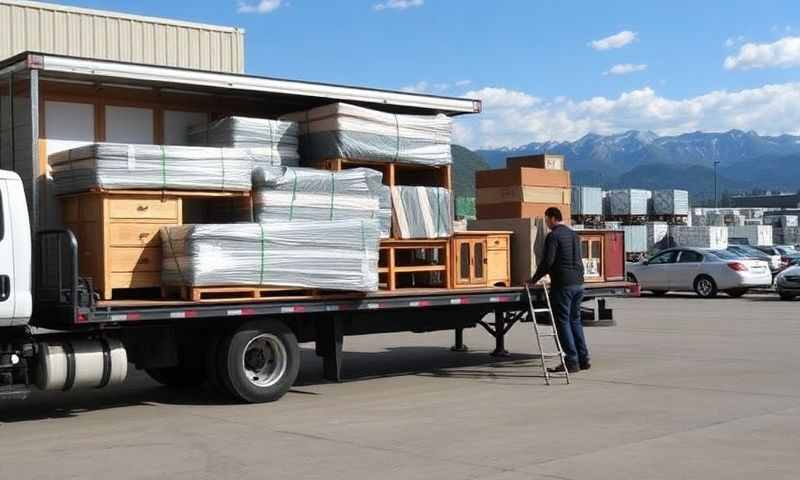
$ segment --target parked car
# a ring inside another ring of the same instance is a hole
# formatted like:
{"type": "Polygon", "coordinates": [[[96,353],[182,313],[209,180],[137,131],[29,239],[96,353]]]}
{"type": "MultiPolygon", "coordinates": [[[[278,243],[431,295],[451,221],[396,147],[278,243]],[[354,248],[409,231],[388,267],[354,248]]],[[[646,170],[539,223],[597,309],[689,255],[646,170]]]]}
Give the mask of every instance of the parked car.
{"type": "Polygon", "coordinates": [[[800,252],[793,245],[775,245],[771,246],[757,246],[756,248],[763,252],[767,253],[769,255],[781,255],[782,268],[786,268],[794,259],[800,259],[800,252]]]}
{"type": "Polygon", "coordinates": [[[782,300],[792,300],[799,296],[800,296],[800,260],[794,260],[792,264],[778,275],[775,282],[777,291],[782,300]]]}
{"type": "Polygon", "coordinates": [[[729,245],[727,250],[744,258],[748,258],[765,261],[769,264],[770,270],[776,275],[784,266],[781,259],[781,255],[770,255],[754,247],[747,245],[729,245]]]}
{"type": "Polygon", "coordinates": [[[642,290],[648,290],[657,295],[662,295],[669,291],[694,291],[703,298],[713,298],[721,291],[732,297],[742,297],[750,288],[769,287],[772,283],[772,275],[767,262],[745,258],[724,250],[714,250],[682,247],[667,249],[644,261],[628,265],[628,280],[639,284],[642,290]]]}

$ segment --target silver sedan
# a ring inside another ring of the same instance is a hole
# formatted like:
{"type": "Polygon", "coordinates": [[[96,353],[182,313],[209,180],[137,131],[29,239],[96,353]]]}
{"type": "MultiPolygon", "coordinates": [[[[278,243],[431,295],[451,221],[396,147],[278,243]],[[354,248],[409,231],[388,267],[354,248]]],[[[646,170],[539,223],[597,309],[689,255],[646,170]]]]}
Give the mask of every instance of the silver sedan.
{"type": "Polygon", "coordinates": [[[641,289],[651,291],[657,295],[662,295],[669,291],[693,291],[703,298],[713,298],[721,291],[733,297],[741,297],[751,288],[768,287],[772,284],[772,276],[767,262],[743,258],[724,250],[713,250],[681,247],[664,250],[651,258],[638,263],[628,264],[628,280],[639,284],[641,289]]]}

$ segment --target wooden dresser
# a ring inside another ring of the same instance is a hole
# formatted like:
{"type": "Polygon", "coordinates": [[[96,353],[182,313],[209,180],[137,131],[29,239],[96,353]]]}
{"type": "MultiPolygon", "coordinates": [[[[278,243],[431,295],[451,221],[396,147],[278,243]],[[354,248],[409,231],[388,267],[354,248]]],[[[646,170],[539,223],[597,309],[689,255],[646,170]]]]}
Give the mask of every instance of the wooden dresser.
{"type": "Polygon", "coordinates": [[[450,270],[452,288],[466,288],[500,286],[510,286],[510,258],[509,243],[512,232],[506,231],[468,231],[455,233],[451,240],[451,258],[452,264],[450,270]]]}

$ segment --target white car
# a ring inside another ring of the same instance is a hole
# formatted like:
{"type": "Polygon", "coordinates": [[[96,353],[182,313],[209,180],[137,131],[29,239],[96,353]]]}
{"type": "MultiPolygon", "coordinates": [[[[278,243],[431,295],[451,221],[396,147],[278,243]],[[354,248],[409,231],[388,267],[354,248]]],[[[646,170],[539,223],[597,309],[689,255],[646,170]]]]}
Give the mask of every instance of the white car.
{"type": "Polygon", "coordinates": [[[662,295],[669,291],[694,291],[703,298],[714,298],[720,290],[732,297],[742,297],[750,288],[769,287],[772,283],[772,276],[768,263],[760,260],[745,259],[724,250],[714,250],[683,247],[664,250],[651,258],[638,263],[628,264],[628,281],[639,283],[641,290],[648,290],[657,295],[662,295]]]}
{"type": "Polygon", "coordinates": [[[796,263],[782,271],[776,278],[776,287],[781,299],[786,300],[792,300],[800,295],[800,264],[796,263]]]}

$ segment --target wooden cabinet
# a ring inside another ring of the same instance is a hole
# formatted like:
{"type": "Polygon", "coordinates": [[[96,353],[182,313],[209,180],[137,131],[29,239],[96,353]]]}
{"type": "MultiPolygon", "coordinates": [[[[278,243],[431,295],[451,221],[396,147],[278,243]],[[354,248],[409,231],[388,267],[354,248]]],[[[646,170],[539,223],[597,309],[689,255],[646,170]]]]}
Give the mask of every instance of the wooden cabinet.
{"type": "Polygon", "coordinates": [[[499,286],[510,286],[509,232],[460,232],[455,234],[451,241],[452,262],[451,269],[451,287],[456,288],[499,286]]]}
{"type": "Polygon", "coordinates": [[[585,283],[620,281],[625,280],[624,232],[612,230],[583,230],[578,231],[581,241],[581,252],[584,268],[584,279],[585,283]]]}
{"type": "Polygon", "coordinates": [[[153,195],[148,192],[134,193],[88,192],[62,198],[63,219],[66,227],[73,231],[78,239],[80,275],[91,279],[103,299],[111,299],[113,290],[121,288],[152,288],[160,286],[161,259],[162,254],[159,230],[161,226],[182,224],[182,200],[178,195],[153,195]]]}

